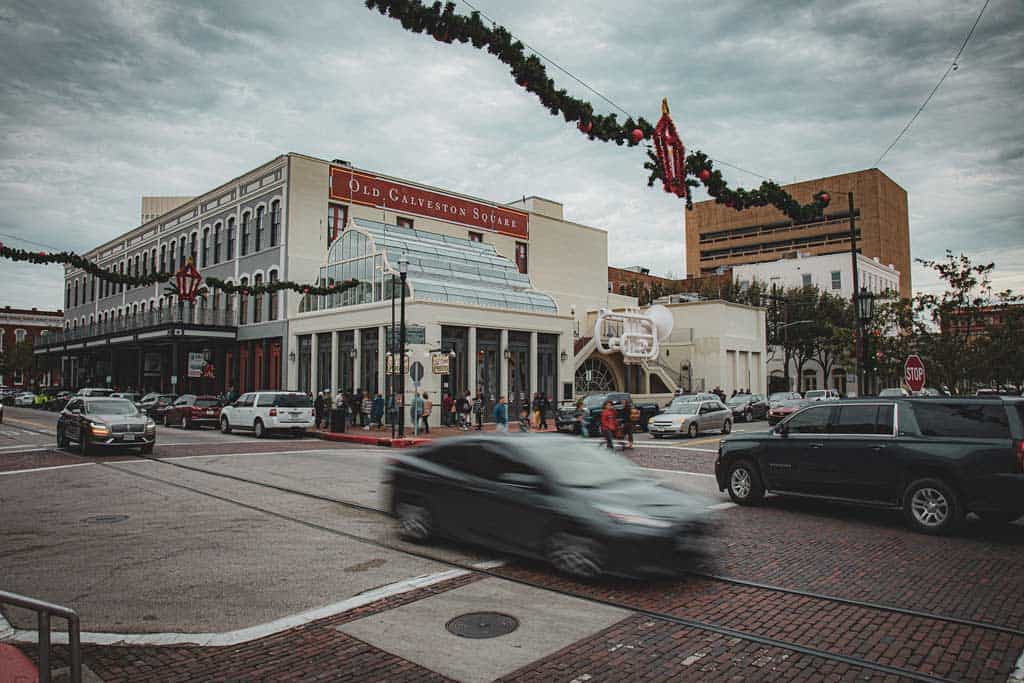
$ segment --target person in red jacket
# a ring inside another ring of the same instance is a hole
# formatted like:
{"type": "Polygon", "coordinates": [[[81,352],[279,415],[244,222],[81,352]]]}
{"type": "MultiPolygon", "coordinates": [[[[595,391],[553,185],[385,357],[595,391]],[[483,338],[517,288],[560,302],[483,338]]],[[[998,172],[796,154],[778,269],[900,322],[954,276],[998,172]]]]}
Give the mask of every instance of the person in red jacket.
{"type": "Polygon", "coordinates": [[[603,409],[601,415],[601,428],[606,441],[606,446],[610,449],[614,449],[613,437],[618,430],[618,417],[611,400],[604,402],[603,409]]]}

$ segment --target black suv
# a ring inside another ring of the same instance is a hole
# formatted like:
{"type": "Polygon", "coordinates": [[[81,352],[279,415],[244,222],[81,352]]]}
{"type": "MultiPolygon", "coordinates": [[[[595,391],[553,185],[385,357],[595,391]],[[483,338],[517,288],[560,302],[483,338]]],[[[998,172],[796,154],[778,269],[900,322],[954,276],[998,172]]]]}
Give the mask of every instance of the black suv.
{"type": "Polygon", "coordinates": [[[943,533],[955,528],[969,511],[989,520],[1012,521],[1024,514],[1024,401],[1008,399],[929,399],[899,398],[815,403],[797,412],[768,432],[735,434],[721,442],[715,468],[719,489],[727,491],[734,502],[744,505],[758,504],[767,492],[902,509],[911,528],[928,533],[943,533]]]}
{"type": "MultiPolygon", "coordinates": [[[[601,432],[600,421],[604,403],[609,400],[613,401],[613,406],[621,420],[625,420],[625,402],[629,401],[633,407],[640,411],[639,428],[643,431],[647,431],[649,419],[661,412],[660,406],[653,402],[634,403],[629,393],[615,392],[587,395],[583,400],[583,418],[590,436],[599,436],[601,432]]],[[[575,405],[563,406],[559,407],[558,411],[555,417],[556,427],[558,431],[580,432],[580,426],[575,414],[575,405]]]]}

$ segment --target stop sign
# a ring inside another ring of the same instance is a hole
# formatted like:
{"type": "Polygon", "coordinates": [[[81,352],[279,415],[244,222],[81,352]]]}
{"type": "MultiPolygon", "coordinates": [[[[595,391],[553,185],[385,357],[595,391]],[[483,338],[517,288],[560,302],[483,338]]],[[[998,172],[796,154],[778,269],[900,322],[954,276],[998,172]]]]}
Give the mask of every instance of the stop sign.
{"type": "Polygon", "coordinates": [[[910,356],[906,359],[904,368],[905,382],[913,392],[917,392],[921,391],[925,383],[925,367],[920,357],[915,354],[910,356]]]}

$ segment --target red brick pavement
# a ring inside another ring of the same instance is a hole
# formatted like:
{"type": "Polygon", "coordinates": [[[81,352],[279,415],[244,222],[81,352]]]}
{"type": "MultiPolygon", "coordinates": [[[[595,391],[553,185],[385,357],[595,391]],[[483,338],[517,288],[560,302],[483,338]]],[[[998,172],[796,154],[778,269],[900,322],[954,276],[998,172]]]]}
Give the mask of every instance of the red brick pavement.
{"type": "MultiPolygon", "coordinates": [[[[646,467],[694,472],[710,474],[714,474],[714,463],[717,453],[677,449],[644,449],[643,445],[638,442],[635,448],[623,451],[624,455],[636,464],[646,467]]],[[[700,446],[703,448],[711,446],[700,446]]]]}

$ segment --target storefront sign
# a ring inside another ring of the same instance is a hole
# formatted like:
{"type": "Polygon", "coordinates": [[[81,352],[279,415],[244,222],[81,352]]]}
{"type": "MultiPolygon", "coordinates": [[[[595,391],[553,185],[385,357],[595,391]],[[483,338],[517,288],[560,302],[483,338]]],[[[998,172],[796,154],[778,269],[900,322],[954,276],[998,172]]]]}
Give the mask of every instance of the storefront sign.
{"type": "MultiPolygon", "coordinates": [[[[399,354],[385,354],[385,373],[391,375],[401,374],[401,368],[399,368],[399,354]]],[[[407,370],[411,365],[411,356],[407,352],[404,366],[407,370]]]]}
{"type": "Polygon", "coordinates": [[[331,167],[330,199],[389,209],[398,213],[422,216],[495,232],[525,239],[529,238],[528,213],[510,208],[498,207],[404,184],[348,169],[331,167]]]}
{"type": "Polygon", "coordinates": [[[433,353],[431,357],[433,374],[440,375],[445,375],[450,373],[450,357],[448,353],[433,353]]]}
{"type": "Polygon", "coordinates": [[[205,361],[202,353],[198,352],[189,352],[188,357],[188,378],[199,378],[203,376],[203,372],[205,361]]]}

